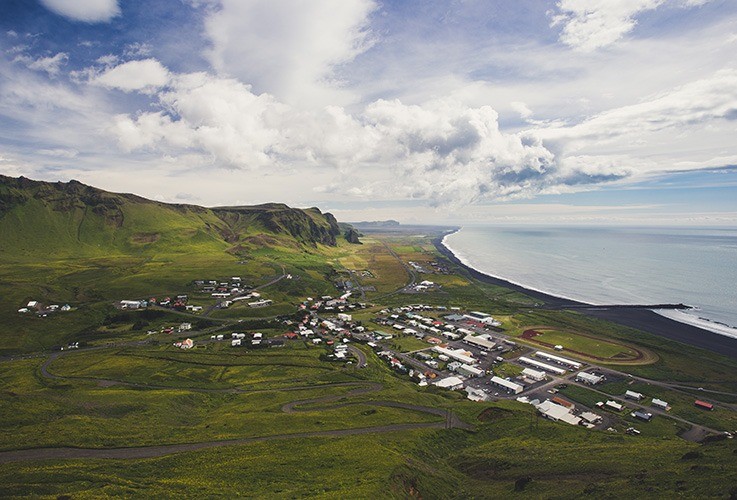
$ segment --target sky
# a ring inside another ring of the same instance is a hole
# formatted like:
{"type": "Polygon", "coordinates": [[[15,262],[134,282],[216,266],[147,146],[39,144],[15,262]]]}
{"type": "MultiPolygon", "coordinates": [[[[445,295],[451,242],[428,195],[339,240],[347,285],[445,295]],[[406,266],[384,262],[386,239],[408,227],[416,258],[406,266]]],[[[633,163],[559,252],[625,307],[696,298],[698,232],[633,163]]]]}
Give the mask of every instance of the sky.
{"type": "Polygon", "coordinates": [[[0,7],[0,174],[50,181],[76,180],[113,192],[130,192],[161,201],[211,206],[281,202],[300,207],[317,206],[344,221],[395,219],[405,223],[484,223],[737,225],[737,3],[733,0],[385,0],[2,0],[0,7]]]}

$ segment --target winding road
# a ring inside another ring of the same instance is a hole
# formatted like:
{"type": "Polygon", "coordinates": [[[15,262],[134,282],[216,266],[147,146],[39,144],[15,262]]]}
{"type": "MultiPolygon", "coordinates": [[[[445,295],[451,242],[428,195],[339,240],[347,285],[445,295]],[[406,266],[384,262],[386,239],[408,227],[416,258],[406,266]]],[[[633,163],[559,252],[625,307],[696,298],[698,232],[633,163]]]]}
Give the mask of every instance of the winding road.
{"type": "MultiPolygon", "coordinates": [[[[360,428],[339,429],[263,436],[226,440],[138,447],[112,448],[76,448],[68,447],[24,449],[0,452],[0,463],[35,460],[63,459],[139,459],[159,457],[176,453],[188,452],[212,448],[275,440],[317,437],[337,437],[353,435],[382,433],[418,429],[472,429],[472,426],[464,422],[456,415],[449,410],[384,400],[346,401],[350,398],[384,390],[381,383],[368,382],[347,382],[319,385],[291,387],[283,389],[263,389],[249,390],[236,388],[224,389],[186,388],[186,390],[209,393],[246,393],[275,391],[294,391],[330,387],[355,387],[346,393],[290,402],[282,406],[281,410],[289,414],[294,413],[338,408],[350,405],[363,405],[398,408],[443,417],[442,421],[385,425],[360,428]],[[309,408],[303,408],[309,405],[328,405],[309,408]]],[[[55,380],[77,380],[93,382],[105,385],[123,385],[137,388],[182,390],[182,388],[85,377],[67,377],[49,372],[49,365],[65,353],[56,351],[41,365],[40,372],[43,377],[55,380]]],[[[351,345],[359,360],[359,367],[366,364],[365,354],[351,345]]]]}

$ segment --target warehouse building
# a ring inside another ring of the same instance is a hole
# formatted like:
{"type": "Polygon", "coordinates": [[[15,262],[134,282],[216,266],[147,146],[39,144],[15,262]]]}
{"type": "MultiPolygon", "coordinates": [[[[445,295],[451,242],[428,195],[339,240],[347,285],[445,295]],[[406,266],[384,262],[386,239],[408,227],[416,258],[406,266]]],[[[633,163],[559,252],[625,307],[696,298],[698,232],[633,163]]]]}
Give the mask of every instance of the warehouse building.
{"type": "Polygon", "coordinates": [[[518,394],[524,390],[524,387],[521,385],[504,379],[497,376],[495,376],[490,379],[491,384],[501,388],[512,394],[518,394]]]}
{"type": "Polygon", "coordinates": [[[530,358],[525,357],[521,357],[517,360],[524,364],[552,373],[559,375],[562,375],[566,373],[566,370],[534,360],[530,358]]]}
{"type": "Polygon", "coordinates": [[[448,348],[444,348],[439,346],[434,346],[433,349],[437,353],[445,355],[452,359],[459,361],[466,364],[474,364],[476,361],[470,354],[469,352],[459,349],[456,350],[448,348]]]}
{"type": "Polygon", "coordinates": [[[595,385],[601,382],[605,377],[585,372],[579,372],[576,376],[576,381],[591,385],[595,385]]]}
{"type": "Polygon", "coordinates": [[[532,369],[533,368],[524,368],[522,372],[522,376],[527,379],[535,381],[542,381],[546,380],[547,376],[545,372],[532,369]]]}
{"type": "Polygon", "coordinates": [[[466,335],[462,341],[466,343],[482,349],[488,350],[492,350],[496,345],[496,343],[488,339],[481,336],[466,335]]]}
{"type": "Polygon", "coordinates": [[[536,357],[547,360],[561,365],[566,366],[572,369],[579,370],[583,364],[578,362],[565,358],[551,354],[541,351],[536,351],[535,354],[536,357]]]}
{"type": "Polygon", "coordinates": [[[580,425],[581,419],[571,413],[569,409],[565,407],[546,399],[546,401],[537,405],[537,409],[541,412],[543,416],[553,421],[561,421],[573,425],[580,425]]]}
{"type": "Polygon", "coordinates": [[[470,377],[481,377],[486,373],[481,369],[475,366],[470,365],[466,364],[461,364],[456,371],[461,374],[470,377]]]}

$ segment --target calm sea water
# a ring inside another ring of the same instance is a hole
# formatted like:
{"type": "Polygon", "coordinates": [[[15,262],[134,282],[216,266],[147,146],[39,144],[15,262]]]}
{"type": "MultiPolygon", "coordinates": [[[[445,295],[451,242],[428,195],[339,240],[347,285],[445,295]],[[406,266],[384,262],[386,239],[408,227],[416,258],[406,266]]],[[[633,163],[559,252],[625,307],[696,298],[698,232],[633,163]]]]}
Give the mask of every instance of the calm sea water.
{"type": "Polygon", "coordinates": [[[535,227],[471,226],[447,236],[444,242],[464,263],[484,273],[554,295],[594,304],[637,304],[684,303],[699,308],[687,313],[676,311],[658,311],[669,317],[737,338],[737,228],[709,228],[535,227]]]}

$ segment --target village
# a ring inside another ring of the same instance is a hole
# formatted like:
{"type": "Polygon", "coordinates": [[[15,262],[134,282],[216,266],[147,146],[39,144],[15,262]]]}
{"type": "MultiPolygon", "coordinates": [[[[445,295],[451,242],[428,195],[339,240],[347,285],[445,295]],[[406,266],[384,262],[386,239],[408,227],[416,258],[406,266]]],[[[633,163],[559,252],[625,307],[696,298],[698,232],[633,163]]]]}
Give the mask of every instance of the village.
{"type": "MultiPolygon", "coordinates": [[[[488,313],[461,308],[419,304],[380,309],[374,304],[353,300],[351,286],[343,283],[341,296],[308,297],[296,305],[295,317],[283,317],[279,320],[289,331],[279,335],[250,332],[215,333],[202,337],[188,321],[147,331],[148,335],[160,334],[175,335],[174,348],[188,350],[214,343],[227,343],[234,349],[282,348],[287,342],[303,342],[326,349],[324,360],[366,367],[366,353],[352,344],[362,344],[369,348],[400,377],[407,377],[420,387],[462,392],[470,401],[483,402],[510,399],[531,405],[537,414],[552,421],[593,429],[617,432],[615,424],[635,421],[645,426],[655,418],[671,416],[669,403],[656,397],[629,390],[619,394],[609,394],[597,389],[604,382],[632,379],[628,374],[567,357],[565,345],[555,345],[549,350],[529,347],[504,332],[501,323],[488,313]],[[602,399],[588,406],[570,400],[558,393],[571,385],[597,390],[602,399]],[[368,321],[354,320],[354,315],[368,308],[373,311],[368,321]]],[[[215,309],[226,309],[240,302],[251,308],[266,307],[274,303],[236,276],[227,279],[195,280],[192,284],[198,305],[190,303],[190,293],[159,298],[123,299],[114,304],[119,310],[136,311],[152,308],[205,317],[215,309]]],[[[45,307],[32,300],[19,313],[35,311],[40,317],[52,312],[72,310],[69,305],[45,307]]],[[[404,289],[405,293],[431,292],[437,289],[435,283],[423,281],[404,289]]],[[[707,411],[715,409],[713,403],[695,399],[694,407],[707,411]]],[[[630,424],[625,432],[636,436],[641,431],[630,424]]],[[[420,264],[409,262],[417,272],[428,272],[420,264]]],[[[79,349],[79,343],[72,342],[65,349],[79,349]]],[[[286,274],[269,283],[293,277],[286,274]]]]}
{"type": "MultiPolygon", "coordinates": [[[[357,349],[350,347],[351,343],[366,344],[401,377],[409,377],[419,386],[464,392],[469,400],[481,402],[509,399],[532,405],[539,415],[552,421],[616,433],[615,423],[635,421],[645,425],[657,416],[668,417],[671,407],[666,401],[630,390],[620,394],[601,393],[602,399],[590,407],[568,400],[557,393],[571,385],[593,389],[607,381],[632,379],[627,374],[564,357],[565,347],[559,344],[550,352],[521,345],[504,334],[500,323],[489,314],[477,311],[464,311],[459,307],[430,306],[419,304],[378,311],[371,321],[376,327],[369,327],[363,322],[356,322],[346,311],[357,307],[343,298],[322,297],[318,302],[309,298],[299,305],[299,310],[308,312],[295,330],[284,335],[289,340],[306,340],[316,345],[323,344],[330,350],[329,358],[351,364],[356,361],[359,367],[365,366],[365,356],[357,349]],[[428,345],[411,351],[396,349],[398,340],[412,337],[428,345]]],[[[713,403],[695,400],[694,407],[708,411],[713,410],[713,403]]],[[[627,425],[625,432],[634,436],[641,433],[634,425],[627,425]]]]}

